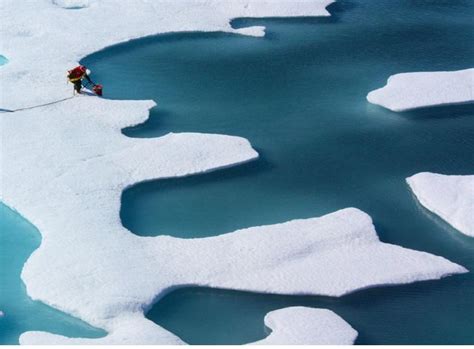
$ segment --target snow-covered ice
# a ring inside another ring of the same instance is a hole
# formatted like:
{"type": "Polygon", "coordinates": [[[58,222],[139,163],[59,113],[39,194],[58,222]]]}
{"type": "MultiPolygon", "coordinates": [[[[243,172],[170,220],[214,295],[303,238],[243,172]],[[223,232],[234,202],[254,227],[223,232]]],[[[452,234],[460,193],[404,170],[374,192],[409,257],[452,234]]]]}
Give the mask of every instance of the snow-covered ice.
{"type": "MultiPolygon", "coordinates": [[[[86,96],[81,96],[39,108],[12,113],[0,113],[1,145],[1,174],[0,199],[35,225],[42,235],[42,243],[25,264],[22,275],[30,296],[108,331],[107,337],[92,340],[68,338],[41,332],[27,332],[19,338],[22,344],[53,343],[182,344],[179,338],[145,318],[143,314],[151,305],[171,290],[190,285],[218,287],[273,293],[339,295],[372,286],[405,283],[467,272],[464,268],[440,257],[380,242],[369,216],[356,209],[347,209],[322,217],[242,230],[212,238],[184,240],[166,236],[140,238],[122,227],[119,216],[121,194],[124,189],[140,181],[197,174],[250,161],[259,157],[247,140],[239,137],[192,133],[170,134],[154,139],[127,138],[120,129],[145,121],[154,101],[115,101],[86,96]]],[[[72,87],[65,84],[65,71],[77,65],[79,58],[114,44],[153,34],[181,31],[223,31],[242,34],[263,35],[263,27],[233,29],[229,23],[235,17],[294,16],[328,15],[325,8],[332,0],[297,0],[297,5],[291,0],[178,1],[52,0],[25,1],[5,0],[0,2],[0,52],[9,58],[9,63],[2,67],[2,82],[9,89],[2,89],[0,108],[17,109],[67,98],[72,95],[72,87]]],[[[294,333],[288,329],[288,338],[295,339],[294,333]]]]}
{"type": "Polygon", "coordinates": [[[403,73],[390,76],[386,86],[370,92],[367,96],[367,100],[372,103],[380,105],[393,111],[401,111],[423,107],[436,106],[450,104],[468,103],[474,101],[474,68],[456,71],[436,72],[423,72],[403,73]]]}
{"type": "Polygon", "coordinates": [[[129,0],[125,1],[107,0],[1,0],[0,5],[0,53],[9,58],[9,64],[2,68],[2,83],[9,89],[2,89],[1,109],[15,109],[61,99],[72,94],[72,87],[66,84],[66,71],[77,65],[78,61],[85,56],[109,46],[138,38],[162,33],[199,31],[206,32],[222,31],[232,33],[259,36],[264,35],[264,27],[257,26],[234,29],[230,24],[231,20],[238,17],[329,16],[326,7],[335,0],[190,0],[129,0]]]}
{"type": "MultiPolygon", "coordinates": [[[[358,334],[351,326],[335,313],[329,310],[304,307],[290,307],[273,311],[267,314],[264,321],[271,332],[265,339],[248,344],[255,345],[345,345],[353,344],[358,334]]],[[[119,344],[158,343],[165,338],[167,344],[185,344],[184,342],[166,332],[161,333],[155,329],[156,325],[150,321],[141,317],[124,324],[120,329],[106,337],[97,339],[70,338],[43,332],[28,332],[22,335],[22,342],[26,343],[45,344],[53,343],[67,345],[76,344],[81,345],[96,344],[119,344]]]]}
{"type": "Polygon", "coordinates": [[[407,181],[411,189],[420,203],[429,210],[433,212],[446,221],[462,233],[469,236],[474,237],[474,175],[445,175],[427,172],[422,172],[407,178],[407,181]]]}
{"type": "MultiPolygon", "coordinates": [[[[59,255],[57,247],[42,246],[30,259],[24,271],[24,277],[28,283],[28,291],[33,297],[45,300],[59,308],[76,315],[95,325],[106,329],[111,334],[101,339],[68,339],[64,337],[35,332],[23,334],[20,341],[25,344],[54,343],[178,343],[179,339],[144,318],[142,313],[155,301],[176,287],[196,285],[286,294],[316,294],[337,296],[372,286],[407,283],[419,280],[436,279],[450,274],[466,272],[464,268],[441,257],[379,242],[369,216],[357,209],[346,209],[318,218],[291,221],[281,224],[245,229],[216,237],[187,240],[164,236],[153,238],[141,238],[128,233],[116,223],[111,232],[101,231],[105,236],[99,239],[93,225],[81,229],[87,236],[83,239],[66,229],[61,232],[75,239],[74,243],[62,242],[58,263],[50,259],[59,255]],[[95,236],[93,246],[89,240],[89,236],[95,236]],[[44,268],[49,259],[50,269],[44,268]],[[43,287],[46,279],[49,287],[43,287]]],[[[51,240],[47,234],[44,241],[51,240]]]]}
{"type": "Polygon", "coordinates": [[[297,306],[276,310],[267,314],[265,318],[265,325],[272,331],[268,337],[252,344],[271,345],[278,345],[282,344],[289,345],[349,345],[353,344],[358,334],[351,326],[335,313],[326,309],[319,309],[297,306]]]}

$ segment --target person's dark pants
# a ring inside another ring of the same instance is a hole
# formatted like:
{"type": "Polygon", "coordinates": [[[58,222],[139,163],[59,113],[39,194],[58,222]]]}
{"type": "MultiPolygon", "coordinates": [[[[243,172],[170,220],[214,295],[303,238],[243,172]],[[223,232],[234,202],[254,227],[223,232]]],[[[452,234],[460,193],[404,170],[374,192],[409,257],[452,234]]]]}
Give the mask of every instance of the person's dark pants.
{"type": "Polygon", "coordinates": [[[74,88],[77,93],[80,93],[82,87],[82,83],[81,80],[78,80],[73,83],[74,84],[74,88]]]}

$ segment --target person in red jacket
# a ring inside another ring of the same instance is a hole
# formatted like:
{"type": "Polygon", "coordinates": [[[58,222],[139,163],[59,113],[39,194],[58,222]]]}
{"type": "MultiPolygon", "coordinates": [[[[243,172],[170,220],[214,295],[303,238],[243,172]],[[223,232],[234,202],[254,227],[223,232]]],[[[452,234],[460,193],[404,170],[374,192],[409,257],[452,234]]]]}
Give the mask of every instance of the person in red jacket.
{"type": "Polygon", "coordinates": [[[75,68],[71,70],[68,71],[68,75],[67,75],[69,82],[73,83],[74,87],[74,91],[80,94],[81,93],[82,83],[82,79],[86,79],[87,81],[93,85],[95,85],[91,80],[88,74],[89,73],[88,69],[84,66],[80,65],[75,68]]]}

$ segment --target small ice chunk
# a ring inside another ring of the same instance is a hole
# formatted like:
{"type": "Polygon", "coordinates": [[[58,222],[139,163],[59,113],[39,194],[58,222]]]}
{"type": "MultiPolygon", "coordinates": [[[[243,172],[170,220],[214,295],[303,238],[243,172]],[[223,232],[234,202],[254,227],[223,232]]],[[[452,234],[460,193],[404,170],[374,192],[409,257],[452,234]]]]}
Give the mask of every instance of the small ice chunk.
{"type": "Polygon", "coordinates": [[[456,71],[438,72],[425,72],[403,73],[390,76],[385,86],[370,92],[367,96],[367,100],[371,103],[376,104],[397,112],[424,107],[452,104],[468,103],[474,101],[474,68],[456,71]]]}
{"type": "Polygon", "coordinates": [[[406,179],[410,187],[421,204],[425,207],[439,216],[462,233],[469,236],[474,237],[474,175],[445,175],[427,172],[415,174],[415,175],[406,179]]]}
{"type": "Polygon", "coordinates": [[[263,26],[250,26],[252,27],[247,27],[235,29],[234,32],[243,35],[258,37],[261,37],[265,36],[265,27],[263,26]]]}

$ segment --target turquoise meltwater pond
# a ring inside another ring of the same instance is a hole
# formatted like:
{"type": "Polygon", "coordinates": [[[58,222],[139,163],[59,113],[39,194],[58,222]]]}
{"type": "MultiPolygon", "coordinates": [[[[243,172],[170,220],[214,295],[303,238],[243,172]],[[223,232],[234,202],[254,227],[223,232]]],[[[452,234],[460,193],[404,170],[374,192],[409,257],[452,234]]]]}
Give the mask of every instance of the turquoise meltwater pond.
{"type": "Polygon", "coordinates": [[[0,319],[0,344],[17,344],[20,334],[26,331],[47,331],[73,337],[99,337],[105,335],[105,332],[91,327],[83,322],[47,306],[40,302],[31,300],[27,295],[25,286],[20,277],[24,262],[40,244],[41,240],[40,235],[36,228],[16,213],[0,202],[0,309],[4,314],[0,319]]]}

